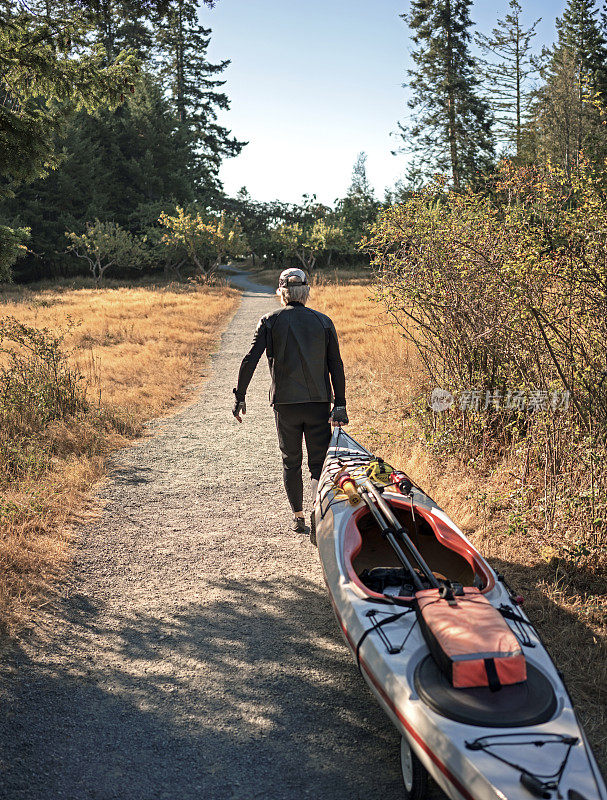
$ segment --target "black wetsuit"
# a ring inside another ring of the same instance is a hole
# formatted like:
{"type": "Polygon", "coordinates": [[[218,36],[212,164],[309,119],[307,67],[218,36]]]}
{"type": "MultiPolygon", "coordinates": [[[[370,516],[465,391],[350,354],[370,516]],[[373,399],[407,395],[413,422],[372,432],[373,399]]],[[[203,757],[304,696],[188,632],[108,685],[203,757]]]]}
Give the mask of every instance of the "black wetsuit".
{"type": "Polygon", "coordinates": [[[235,393],[238,400],[244,400],[248,386],[262,354],[266,351],[271,375],[270,402],[274,406],[279,443],[282,455],[285,488],[293,511],[301,511],[303,506],[302,461],[302,438],[305,438],[311,478],[319,478],[331,434],[329,419],[332,398],[337,406],[345,406],[345,376],[335,328],[330,318],[299,303],[291,303],[261,318],[258,324],[251,348],[242,361],[235,393]]]}

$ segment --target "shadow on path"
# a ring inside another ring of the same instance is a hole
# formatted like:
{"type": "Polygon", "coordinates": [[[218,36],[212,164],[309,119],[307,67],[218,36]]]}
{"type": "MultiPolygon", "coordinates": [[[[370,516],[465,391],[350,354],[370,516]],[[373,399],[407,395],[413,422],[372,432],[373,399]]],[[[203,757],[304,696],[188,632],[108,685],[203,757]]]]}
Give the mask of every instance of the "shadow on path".
{"type": "Polygon", "coordinates": [[[105,631],[102,609],[72,597],[70,617],[77,639],[69,644],[69,662],[42,669],[25,658],[16,667],[28,675],[5,707],[14,731],[0,756],[3,769],[1,798],[119,799],[146,798],[221,800],[230,798],[284,800],[301,797],[394,800],[403,796],[398,760],[398,736],[366,690],[337,635],[327,599],[312,582],[293,585],[276,594],[274,581],[226,581],[230,592],[230,601],[192,604],[166,619],[150,614],[125,615],[119,628],[105,631]],[[91,636],[112,639],[114,652],[76,675],[72,667],[91,636]],[[20,714],[20,708],[31,708],[31,694],[37,698],[35,717],[20,714]],[[22,768],[25,761],[38,765],[35,778],[22,768]],[[272,649],[267,646],[267,633],[271,634],[272,649]],[[285,759],[285,739],[291,754],[285,759]],[[137,667],[146,664],[144,675],[137,667]]]}

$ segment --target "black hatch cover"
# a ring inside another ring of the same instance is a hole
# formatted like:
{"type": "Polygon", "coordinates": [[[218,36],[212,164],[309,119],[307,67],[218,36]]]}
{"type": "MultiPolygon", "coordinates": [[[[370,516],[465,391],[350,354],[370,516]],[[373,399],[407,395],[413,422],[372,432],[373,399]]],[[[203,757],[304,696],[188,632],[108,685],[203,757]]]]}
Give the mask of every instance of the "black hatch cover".
{"type": "Polygon", "coordinates": [[[556,698],[551,681],[541,672],[527,661],[527,680],[522,683],[502,687],[499,691],[493,692],[488,688],[457,689],[453,687],[437,665],[430,654],[418,664],[415,674],[415,687],[421,699],[436,712],[448,718],[465,724],[499,728],[536,725],[548,721],[554,714],[557,704],[556,698]]]}

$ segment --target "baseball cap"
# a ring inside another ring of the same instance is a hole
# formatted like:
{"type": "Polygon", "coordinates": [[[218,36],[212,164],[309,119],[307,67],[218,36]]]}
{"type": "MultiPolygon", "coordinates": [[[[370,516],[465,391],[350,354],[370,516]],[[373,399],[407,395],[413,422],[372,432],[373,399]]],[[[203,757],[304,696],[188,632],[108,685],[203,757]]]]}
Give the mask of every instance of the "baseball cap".
{"type": "Polygon", "coordinates": [[[307,278],[303,270],[296,268],[290,268],[285,270],[280,274],[279,281],[279,288],[285,288],[288,286],[292,286],[307,285],[307,278]]]}

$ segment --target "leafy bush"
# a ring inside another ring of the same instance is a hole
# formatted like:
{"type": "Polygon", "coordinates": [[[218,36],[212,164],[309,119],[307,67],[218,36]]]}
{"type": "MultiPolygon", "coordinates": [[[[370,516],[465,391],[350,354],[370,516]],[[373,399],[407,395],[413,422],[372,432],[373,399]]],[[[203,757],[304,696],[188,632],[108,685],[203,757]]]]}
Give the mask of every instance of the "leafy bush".
{"type": "Polygon", "coordinates": [[[0,352],[4,357],[4,363],[0,370],[0,480],[6,481],[39,474],[47,465],[52,453],[45,449],[39,436],[53,421],[72,419],[88,410],[82,376],[69,365],[61,347],[65,335],[56,335],[45,329],[40,330],[21,323],[10,316],[0,320],[0,352]]]}
{"type": "Polygon", "coordinates": [[[11,228],[0,224],[0,282],[12,282],[12,272],[11,268],[18,258],[23,257],[27,251],[24,241],[28,239],[31,231],[27,228],[11,228]]]}
{"type": "Polygon", "coordinates": [[[367,243],[377,276],[377,299],[384,303],[404,335],[416,345],[434,384],[458,393],[476,390],[481,406],[463,409],[456,403],[444,417],[439,435],[465,458],[475,458],[479,452],[502,456],[523,446],[526,462],[544,470],[544,497],[531,499],[542,507],[546,527],[552,529],[559,512],[565,513],[570,491],[584,498],[586,532],[596,541],[606,542],[605,492],[607,480],[604,457],[607,428],[607,363],[604,356],[607,331],[607,172],[583,165],[572,179],[551,165],[516,169],[505,161],[487,192],[446,193],[442,182],[383,212],[367,243]],[[515,393],[540,399],[533,405],[510,404],[510,408],[483,407],[483,399],[515,393]],[[572,400],[569,412],[554,408],[555,392],[572,400]]]}

